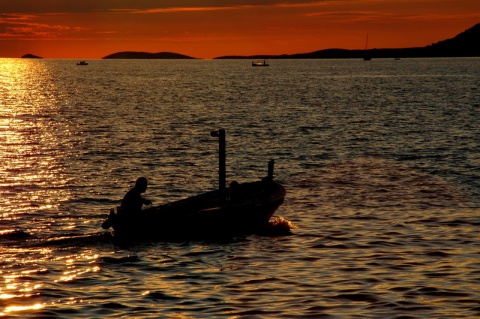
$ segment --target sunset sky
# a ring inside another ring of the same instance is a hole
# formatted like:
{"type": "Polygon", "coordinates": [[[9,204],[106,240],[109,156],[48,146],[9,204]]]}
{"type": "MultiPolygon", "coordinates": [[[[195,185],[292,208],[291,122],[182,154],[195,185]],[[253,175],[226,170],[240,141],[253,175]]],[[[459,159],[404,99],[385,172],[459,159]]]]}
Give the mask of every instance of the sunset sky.
{"type": "Polygon", "coordinates": [[[20,57],[28,52],[47,58],[77,58],[90,59],[99,58],[120,51],[173,52],[200,58],[212,58],[225,55],[283,54],[302,53],[331,48],[364,49],[367,33],[369,37],[369,48],[388,48],[424,46],[452,37],[480,22],[480,0],[204,0],[0,0],[0,57],[20,57]]]}

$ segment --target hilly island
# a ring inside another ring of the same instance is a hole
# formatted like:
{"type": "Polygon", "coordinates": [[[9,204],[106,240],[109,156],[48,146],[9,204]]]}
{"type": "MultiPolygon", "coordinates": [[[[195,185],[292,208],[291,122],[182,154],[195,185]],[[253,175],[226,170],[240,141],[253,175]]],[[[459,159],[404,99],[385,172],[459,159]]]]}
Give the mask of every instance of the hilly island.
{"type": "MultiPolygon", "coordinates": [[[[333,49],[327,49],[306,53],[274,55],[257,55],[243,56],[239,55],[221,56],[213,59],[348,59],[363,58],[368,55],[371,58],[416,58],[439,57],[480,57],[480,25],[479,23],[454,37],[423,47],[401,48],[377,48],[365,50],[333,49]]],[[[195,57],[169,52],[163,52],[153,53],[145,52],[125,51],[111,54],[104,57],[101,59],[196,59],[195,57]]],[[[25,58],[40,58],[36,56],[29,54],[22,57],[25,58]]]]}
{"type": "Polygon", "coordinates": [[[140,52],[127,51],[123,52],[120,52],[108,55],[101,59],[195,59],[195,58],[188,56],[180,54],[169,52],[160,52],[156,53],[140,52]]]}

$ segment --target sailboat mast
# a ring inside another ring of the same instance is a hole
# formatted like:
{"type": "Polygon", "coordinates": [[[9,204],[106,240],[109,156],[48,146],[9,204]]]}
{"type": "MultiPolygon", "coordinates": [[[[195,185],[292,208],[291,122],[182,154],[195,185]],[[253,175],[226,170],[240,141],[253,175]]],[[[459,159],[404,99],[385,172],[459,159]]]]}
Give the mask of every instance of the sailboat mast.
{"type": "Polygon", "coordinates": [[[371,60],[371,57],[368,51],[368,39],[369,37],[367,33],[365,48],[364,53],[364,60],[367,61],[371,60]]]}

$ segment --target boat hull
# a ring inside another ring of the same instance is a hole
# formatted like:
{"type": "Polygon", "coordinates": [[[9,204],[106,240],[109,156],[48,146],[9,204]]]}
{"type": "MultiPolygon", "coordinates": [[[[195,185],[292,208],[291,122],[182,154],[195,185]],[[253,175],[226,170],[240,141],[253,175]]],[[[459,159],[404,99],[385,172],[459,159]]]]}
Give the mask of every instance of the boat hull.
{"type": "Polygon", "coordinates": [[[132,216],[121,212],[111,212],[108,219],[104,223],[103,227],[110,226],[114,229],[114,237],[122,241],[176,239],[204,239],[235,236],[252,234],[261,231],[269,225],[269,221],[279,206],[283,203],[286,192],[283,186],[273,180],[247,183],[240,185],[240,195],[233,194],[231,189],[227,189],[227,196],[224,200],[220,198],[220,192],[213,191],[168,204],[143,210],[142,212],[132,216]]]}

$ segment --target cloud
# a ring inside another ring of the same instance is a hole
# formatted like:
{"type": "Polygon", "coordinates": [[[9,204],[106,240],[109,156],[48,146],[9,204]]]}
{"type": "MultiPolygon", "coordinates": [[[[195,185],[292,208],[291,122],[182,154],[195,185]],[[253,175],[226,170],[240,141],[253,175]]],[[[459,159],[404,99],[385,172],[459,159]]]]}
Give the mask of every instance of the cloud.
{"type": "Polygon", "coordinates": [[[128,13],[147,14],[164,13],[187,12],[195,12],[214,11],[231,10],[237,7],[172,7],[168,8],[160,8],[138,9],[114,9],[110,11],[117,12],[128,13]]]}
{"type": "Polygon", "coordinates": [[[29,14],[21,14],[17,13],[19,14],[0,14],[0,23],[16,23],[24,21],[28,21],[33,19],[37,16],[29,14]]]}
{"type": "Polygon", "coordinates": [[[37,15],[25,14],[5,14],[0,16],[0,39],[17,38],[15,39],[21,38],[25,39],[34,38],[36,39],[41,38],[53,38],[72,30],[71,27],[63,25],[51,25],[35,22],[37,15]]]}
{"type": "Polygon", "coordinates": [[[356,11],[336,11],[314,12],[309,12],[304,16],[313,17],[331,18],[338,22],[342,21],[345,23],[366,22],[370,22],[401,21],[427,21],[429,22],[437,20],[450,20],[472,19],[479,18],[480,14],[475,13],[467,14],[447,14],[433,13],[415,14],[386,11],[365,11],[360,10],[356,11]]]}
{"type": "Polygon", "coordinates": [[[342,21],[361,21],[379,19],[389,19],[393,17],[397,16],[397,14],[389,13],[374,11],[363,11],[359,10],[357,11],[338,11],[316,12],[311,12],[306,14],[306,16],[311,17],[315,17],[319,16],[324,17],[331,17],[336,19],[341,18],[342,21]]]}

